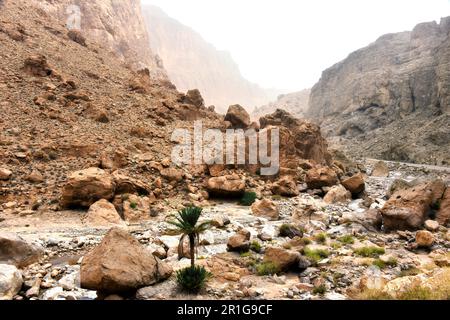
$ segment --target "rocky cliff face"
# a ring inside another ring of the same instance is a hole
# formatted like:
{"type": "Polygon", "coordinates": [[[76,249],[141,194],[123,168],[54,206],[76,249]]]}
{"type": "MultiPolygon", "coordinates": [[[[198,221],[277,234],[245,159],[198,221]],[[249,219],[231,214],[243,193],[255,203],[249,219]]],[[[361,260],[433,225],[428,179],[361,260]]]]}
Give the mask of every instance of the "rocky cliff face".
{"type": "Polygon", "coordinates": [[[145,67],[149,68],[153,77],[158,78],[165,78],[167,77],[160,60],[154,55],[149,46],[149,37],[144,23],[139,0],[97,0],[93,1],[71,0],[31,0],[37,5],[45,11],[65,24],[75,18],[78,10],[75,6],[79,7],[80,18],[79,20],[81,32],[90,40],[100,44],[112,51],[120,58],[130,64],[133,68],[138,69],[145,67]]]}
{"type": "Polygon", "coordinates": [[[194,31],[171,18],[160,9],[153,6],[144,6],[143,11],[150,36],[150,44],[154,52],[158,54],[164,62],[164,66],[168,73],[171,80],[181,92],[198,87],[204,97],[207,104],[215,105],[219,111],[225,112],[229,105],[238,103],[249,109],[266,104],[276,96],[243,78],[236,64],[229,53],[217,50],[194,31]]]}
{"type": "Polygon", "coordinates": [[[387,158],[391,160],[398,160],[444,164],[450,163],[448,152],[450,145],[450,122],[449,118],[450,76],[449,54],[450,38],[450,17],[441,19],[440,24],[434,22],[418,24],[411,32],[384,35],[367,47],[350,54],[348,58],[323,72],[322,78],[312,89],[309,109],[306,115],[319,121],[328,136],[337,136],[347,144],[349,149],[358,155],[387,158]]]}
{"type": "Polygon", "coordinates": [[[278,108],[286,111],[298,118],[304,118],[309,105],[310,89],[306,89],[301,91],[287,94],[283,94],[278,96],[277,100],[266,105],[255,109],[252,114],[252,118],[257,119],[266,115],[275,112],[278,108]]]}

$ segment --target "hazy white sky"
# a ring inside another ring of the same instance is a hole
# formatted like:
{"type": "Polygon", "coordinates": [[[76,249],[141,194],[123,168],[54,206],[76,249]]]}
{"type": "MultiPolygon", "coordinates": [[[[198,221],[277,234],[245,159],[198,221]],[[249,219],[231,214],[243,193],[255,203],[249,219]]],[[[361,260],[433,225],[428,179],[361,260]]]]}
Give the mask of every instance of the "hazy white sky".
{"type": "Polygon", "coordinates": [[[159,6],[172,17],[193,28],[218,49],[229,51],[239,66],[244,77],[265,87],[285,89],[289,92],[310,87],[319,80],[322,71],[344,58],[351,52],[367,45],[386,33],[403,31],[412,29],[417,23],[439,19],[450,14],[450,0],[261,0],[143,0],[141,1],[159,6]]]}

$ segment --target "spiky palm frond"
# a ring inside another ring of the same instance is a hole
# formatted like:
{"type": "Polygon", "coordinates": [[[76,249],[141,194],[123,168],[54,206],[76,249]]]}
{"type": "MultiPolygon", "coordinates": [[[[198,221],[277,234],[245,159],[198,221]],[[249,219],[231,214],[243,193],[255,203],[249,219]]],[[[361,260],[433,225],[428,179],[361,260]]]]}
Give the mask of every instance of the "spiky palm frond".
{"type": "Polygon", "coordinates": [[[200,239],[200,233],[204,232],[210,227],[211,223],[210,221],[199,223],[199,219],[201,215],[203,209],[198,207],[188,207],[180,210],[173,221],[169,221],[168,223],[176,227],[178,232],[182,234],[179,242],[178,249],[178,254],[180,258],[184,256],[184,241],[186,237],[193,239],[194,247],[198,246],[200,239]]]}
{"type": "Polygon", "coordinates": [[[195,235],[203,232],[208,229],[210,225],[210,221],[203,222],[198,225],[197,224],[200,217],[203,209],[198,207],[188,207],[178,212],[178,215],[176,216],[174,221],[169,221],[168,223],[177,227],[177,231],[183,234],[190,235],[195,235]]]}

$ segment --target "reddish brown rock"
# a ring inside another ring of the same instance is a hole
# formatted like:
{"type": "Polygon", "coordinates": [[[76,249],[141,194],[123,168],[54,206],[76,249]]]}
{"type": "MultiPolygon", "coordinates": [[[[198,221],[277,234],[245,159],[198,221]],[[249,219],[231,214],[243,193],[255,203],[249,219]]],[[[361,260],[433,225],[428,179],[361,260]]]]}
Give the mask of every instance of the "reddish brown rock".
{"type": "Polygon", "coordinates": [[[336,185],[338,182],[338,178],[336,173],[331,168],[327,167],[317,167],[312,169],[307,172],[305,181],[309,189],[319,189],[323,187],[330,187],[336,185]]]}
{"type": "Polygon", "coordinates": [[[60,205],[64,208],[71,207],[73,206],[88,207],[97,201],[101,199],[111,200],[113,198],[116,186],[115,182],[111,176],[103,170],[96,168],[91,168],[75,172],[70,175],[63,189],[60,205]]]}
{"type": "Polygon", "coordinates": [[[285,176],[273,184],[272,188],[272,192],[273,194],[287,197],[294,197],[299,195],[299,191],[297,185],[297,184],[294,179],[290,176],[285,176]]]}
{"type": "Polygon", "coordinates": [[[428,231],[423,230],[416,232],[416,242],[419,247],[421,247],[428,248],[432,246],[434,242],[434,237],[432,233],[428,231]]]}
{"type": "Polygon", "coordinates": [[[280,271],[286,271],[290,268],[296,265],[300,258],[300,254],[297,252],[275,247],[267,247],[265,253],[264,262],[275,264],[280,271]]]}
{"type": "Polygon", "coordinates": [[[173,181],[178,182],[182,181],[183,179],[184,174],[182,170],[174,168],[166,168],[161,171],[161,176],[169,181],[173,181]]]}
{"type": "Polygon", "coordinates": [[[251,123],[249,114],[248,113],[242,106],[238,105],[234,105],[229,107],[228,111],[225,117],[225,121],[229,121],[232,125],[233,128],[241,128],[245,129],[249,127],[251,123]]]}
{"type": "Polygon", "coordinates": [[[242,230],[241,230],[237,233],[229,238],[228,241],[227,246],[229,251],[245,252],[249,250],[250,246],[250,242],[251,234],[250,232],[244,229],[242,230]]]}
{"type": "Polygon", "coordinates": [[[360,173],[357,174],[349,178],[345,179],[342,180],[341,183],[344,187],[352,193],[352,195],[356,196],[362,193],[365,189],[365,183],[363,175],[360,173]]]}
{"type": "Polygon", "coordinates": [[[278,109],[273,114],[264,116],[260,120],[261,129],[269,130],[272,128],[279,128],[280,132],[280,163],[282,167],[293,167],[289,163],[298,165],[301,159],[311,160],[318,164],[327,165],[331,163],[331,156],[328,151],[328,146],[326,140],[321,134],[320,127],[308,121],[297,119],[286,111],[278,109]]]}
{"type": "Polygon", "coordinates": [[[207,188],[209,193],[213,195],[224,196],[234,196],[232,197],[241,196],[245,191],[245,183],[239,176],[235,175],[229,175],[227,176],[216,177],[210,178],[207,182],[207,188]]]}
{"type": "Polygon", "coordinates": [[[4,168],[0,168],[0,180],[1,180],[5,181],[10,179],[12,175],[12,171],[8,169],[4,168]]]}
{"type": "Polygon", "coordinates": [[[441,194],[442,186],[442,181],[433,181],[431,182],[423,183],[408,189],[401,190],[393,194],[381,210],[384,226],[388,230],[419,229],[425,221],[432,206],[439,194],[441,194]]]}
{"type": "Polygon", "coordinates": [[[161,261],[147,250],[133,237],[127,232],[121,229],[114,228],[105,236],[100,245],[86,255],[83,259],[80,272],[81,287],[86,289],[99,291],[105,293],[116,293],[134,291],[142,287],[149,286],[166,279],[172,274],[173,270],[169,265],[161,261]]]}
{"type": "Polygon", "coordinates": [[[50,76],[52,73],[52,71],[48,64],[47,65],[47,60],[45,56],[41,55],[35,55],[26,59],[24,63],[24,70],[30,74],[35,76],[44,77],[50,76]]]}

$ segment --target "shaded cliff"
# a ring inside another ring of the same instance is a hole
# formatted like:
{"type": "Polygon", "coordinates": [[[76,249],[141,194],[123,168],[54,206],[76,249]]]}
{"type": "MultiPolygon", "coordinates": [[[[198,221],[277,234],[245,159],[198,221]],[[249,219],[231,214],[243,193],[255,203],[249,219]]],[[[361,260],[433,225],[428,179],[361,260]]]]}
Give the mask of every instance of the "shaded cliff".
{"type": "Polygon", "coordinates": [[[441,19],[439,24],[435,22],[423,23],[416,26],[413,31],[384,35],[370,45],[351,54],[343,61],[324,71],[320,81],[312,88],[307,116],[320,122],[327,135],[345,146],[352,153],[359,156],[368,156],[396,160],[442,164],[450,164],[450,122],[449,118],[450,58],[450,17],[441,19]]]}
{"type": "Polygon", "coordinates": [[[196,88],[200,90],[207,104],[215,105],[218,111],[226,111],[229,105],[238,103],[250,110],[254,107],[263,105],[275,98],[276,94],[263,89],[243,78],[237,65],[228,52],[219,51],[212,45],[206,42],[200,35],[190,28],[171,18],[158,7],[145,5],[143,11],[150,36],[150,46],[161,58],[172,82],[176,85],[181,92],[196,88]]]}
{"type": "Polygon", "coordinates": [[[148,67],[155,78],[166,78],[167,76],[163,68],[162,63],[153,53],[149,45],[149,38],[142,14],[141,9],[140,0],[96,0],[92,1],[76,0],[31,0],[37,5],[52,16],[57,18],[63,24],[72,23],[79,12],[80,16],[79,23],[82,34],[92,41],[102,45],[116,54],[119,58],[128,63],[135,69],[139,69],[144,67],[148,67]],[[79,10],[75,6],[78,6],[79,10]]]}

